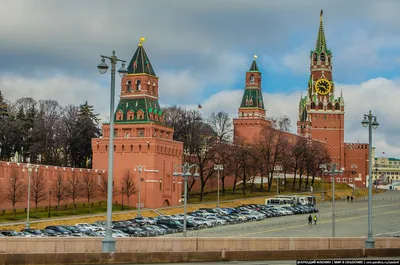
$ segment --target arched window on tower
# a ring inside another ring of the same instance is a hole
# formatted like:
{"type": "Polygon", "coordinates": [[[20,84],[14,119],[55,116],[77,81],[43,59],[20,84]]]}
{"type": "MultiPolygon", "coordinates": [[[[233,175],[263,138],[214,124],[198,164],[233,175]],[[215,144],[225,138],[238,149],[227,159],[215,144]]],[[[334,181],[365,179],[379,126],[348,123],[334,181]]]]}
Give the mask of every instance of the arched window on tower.
{"type": "Polygon", "coordinates": [[[254,77],[252,74],[250,77],[250,84],[254,84],[254,77]]]}
{"type": "Polygon", "coordinates": [[[318,58],[316,53],[314,53],[313,58],[314,61],[317,62],[318,58]]]}
{"type": "Polygon", "coordinates": [[[316,106],[315,102],[312,102],[311,105],[311,109],[315,109],[316,107],[316,106]]]}
{"type": "Polygon", "coordinates": [[[136,90],[139,91],[141,90],[141,82],[142,81],[138,80],[136,82],[136,90]]]}
{"type": "Polygon", "coordinates": [[[327,105],[327,110],[332,110],[333,108],[333,106],[331,102],[330,101],[327,105]]]}
{"type": "Polygon", "coordinates": [[[335,104],[335,109],[338,110],[340,110],[340,104],[338,103],[335,104]]]}
{"type": "Polygon", "coordinates": [[[323,110],[323,103],[321,102],[319,102],[318,107],[319,110],[323,110]]]}
{"type": "Polygon", "coordinates": [[[320,58],[321,61],[324,62],[325,62],[325,54],[323,53],[321,53],[320,58]]]}
{"type": "Polygon", "coordinates": [[[131,80],[128,80],[126,83],[126,91],[130,92],[132,89],[132,84],[131,80]]]}

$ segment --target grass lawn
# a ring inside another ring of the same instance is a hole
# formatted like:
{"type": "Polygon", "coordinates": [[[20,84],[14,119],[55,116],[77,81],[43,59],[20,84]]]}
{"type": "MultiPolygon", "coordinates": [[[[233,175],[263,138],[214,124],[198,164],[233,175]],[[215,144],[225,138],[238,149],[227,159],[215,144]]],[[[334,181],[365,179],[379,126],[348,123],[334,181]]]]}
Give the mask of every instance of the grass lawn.
{"type": "MultiPolygon", "coordinates": [[[[51,208],[50,216],[53,218],[71,216],[80,216],[78,215],[93,214],[104,213],[107,211],[107,207],[106,202],[102,201],[103,202],[94,202],[90,209],[90,213],[89,212],[88,204],[81,203],[77,203],[75,211],[74,212],[72,204],[68,205],[60,205],[60,210],[57,212],[54,205],[51,208]]],[[[0,213],[0,222],[5,222],[22,221],[26,219],[26,213],[25,209],[17,209],[14,217],[12,210],[2,210],[0,213]]],[[[30,220],[37,220],[45,218],[49,218],[49,212],[47,207],[38,207],[37,212],[31,203],[30,216],[30,220]]],[[[113,211],[122,211],[122,206],[118,204],[113,204],[113,211]]],[[[136,208],[124,206],[124,210],[132,210],[136,208]]]]}

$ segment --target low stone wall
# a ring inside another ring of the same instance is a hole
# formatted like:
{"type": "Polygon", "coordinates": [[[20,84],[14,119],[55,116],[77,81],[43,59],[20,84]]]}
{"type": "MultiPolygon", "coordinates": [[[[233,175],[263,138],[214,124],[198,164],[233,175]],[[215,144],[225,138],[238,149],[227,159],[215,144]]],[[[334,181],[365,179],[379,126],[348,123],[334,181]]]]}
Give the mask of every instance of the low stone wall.
{"type": "MultiPolygon", "coordinates": [[[[120,238],[116,239],[116,252],[187,252],[222,251],[266,251],[289,250],[320,250],[343,249],[362,249],[365,245],[365,238],[278,238],[274,237],[270,238],[199,238],[192,237],[186,238],[177,238],[160,237],[156,238],[120,238]]],[[[0,238],[0,253],[96,253],[101,252],[102,242],[102,238],[23,238],[10,237],[6,238],[0,238]]],[[[375,238],[375,248],[400,248],[400,238],[375,238]]]]}
{"type": "Polygon", "coordinates": [[[320,259],[343,258],[388,257],[400,256],[400,249],[387,249],[382,248],[378,249],[341,249],[319,250],[292,250],[270,251],[208,251],[186,252],[146,252],[140,253],[134,252],[130,253],[122,252],[118,252],[114,254],[100,253],[43,253],[21,254],[0,254],[0,265],[23,265],[27,264],[31,265],[48,264],[97,264],[158,263],[195,262],[220,261],[239,261],[272,260],[320,259]]]}

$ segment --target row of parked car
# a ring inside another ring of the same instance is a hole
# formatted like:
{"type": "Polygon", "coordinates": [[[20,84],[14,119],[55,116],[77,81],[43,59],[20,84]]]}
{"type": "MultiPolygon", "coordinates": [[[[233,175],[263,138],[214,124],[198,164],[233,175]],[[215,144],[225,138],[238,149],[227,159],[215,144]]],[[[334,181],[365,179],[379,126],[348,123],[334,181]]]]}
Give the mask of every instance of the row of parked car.
{"type": "MultiPolygon", "coordinates": [[[[236,224],[251,221],[259,221],[268,218],[298,214],[314,213],[319,211],[317,208],[309,205],[305,205],[274,207],[269,205],[249,204],[233,208],[201,208],[192,212],[187,213],[187,222],[186,226],[187,230],[195,230],[224,225],[236,224]]],[[[183,224],[184,214],[175,214],[173,215],[164,215],[156,217],[137,217],[129,220],[112,222],[112,233],[113,237],[148,237],[161,236],[167,234],[178,233],[183,231],[183,224]]],[[[85,223],[79,223],[73,226],[67,226],[63,225],[55,226],[48,226],[44,229],[22,229],[20,232],[9,230],[0,231],[0,237],[4,236],[29,237],[104,237],[106,229],[106,222],[100,221],[91,224],[85,223]]]]}

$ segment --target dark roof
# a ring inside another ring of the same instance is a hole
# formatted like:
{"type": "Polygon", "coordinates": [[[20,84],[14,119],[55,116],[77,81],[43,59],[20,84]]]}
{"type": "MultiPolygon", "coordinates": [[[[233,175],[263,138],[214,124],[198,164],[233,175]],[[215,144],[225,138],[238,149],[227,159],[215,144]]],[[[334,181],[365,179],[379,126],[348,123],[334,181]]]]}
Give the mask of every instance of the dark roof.
{"type": "Polygon", "coordinates": [[[257,67],[256,58],[258,57],[254,56],[254,59],[250,67],[249,72],[259,72],[258,65],[257,67]]]}
{"type": "Polygon", "coordinates": [[[317,37],[315,49],[312,53],[315,52],[319,54],[323,52],[330,55],[331,53],[331,52],[327,47],[325,35],[324,31],[323,20],[323,12],[321,9],[320,18],[320,23],[317,37]]]}
{"type": "Polygon", "coordinates": [[[250,89],[246,88],[243,95],[241,103],[240,108],[259,108],[264,109],[264,103],[262,93],[263,92],[259,89],[250,89]]]}
{"type": "Polygon", "coordinates": [[[149,74],[155,76],[157,76],[156,75],[149,59],[146,53],[142,44],[142,42],[145,40],[142,38],[138,46],[136,51],[131,60],[128,66],[128,74],[149,74]]]}
{"type": "Polygon", "coordinates": [[[120,100],[116,110],[115,115],[120,111],[123,113],[123,120],[116,120],[116,115],[115,117],[115,123],[135,123],[156,122],[150,119],[149,113],[152,113],[161,116],[163,113],[159,105],[158,100],[154,100],[147,98],[137,98],[135,99],[122,99],[120,100]],[[130,109],[134,114],[134,119],[132,120],[128,119],[128,115],[127,114],[130,109]],[[140,109],[144,114],[142,119],[139,119],[137,113],[140,109]]]}

